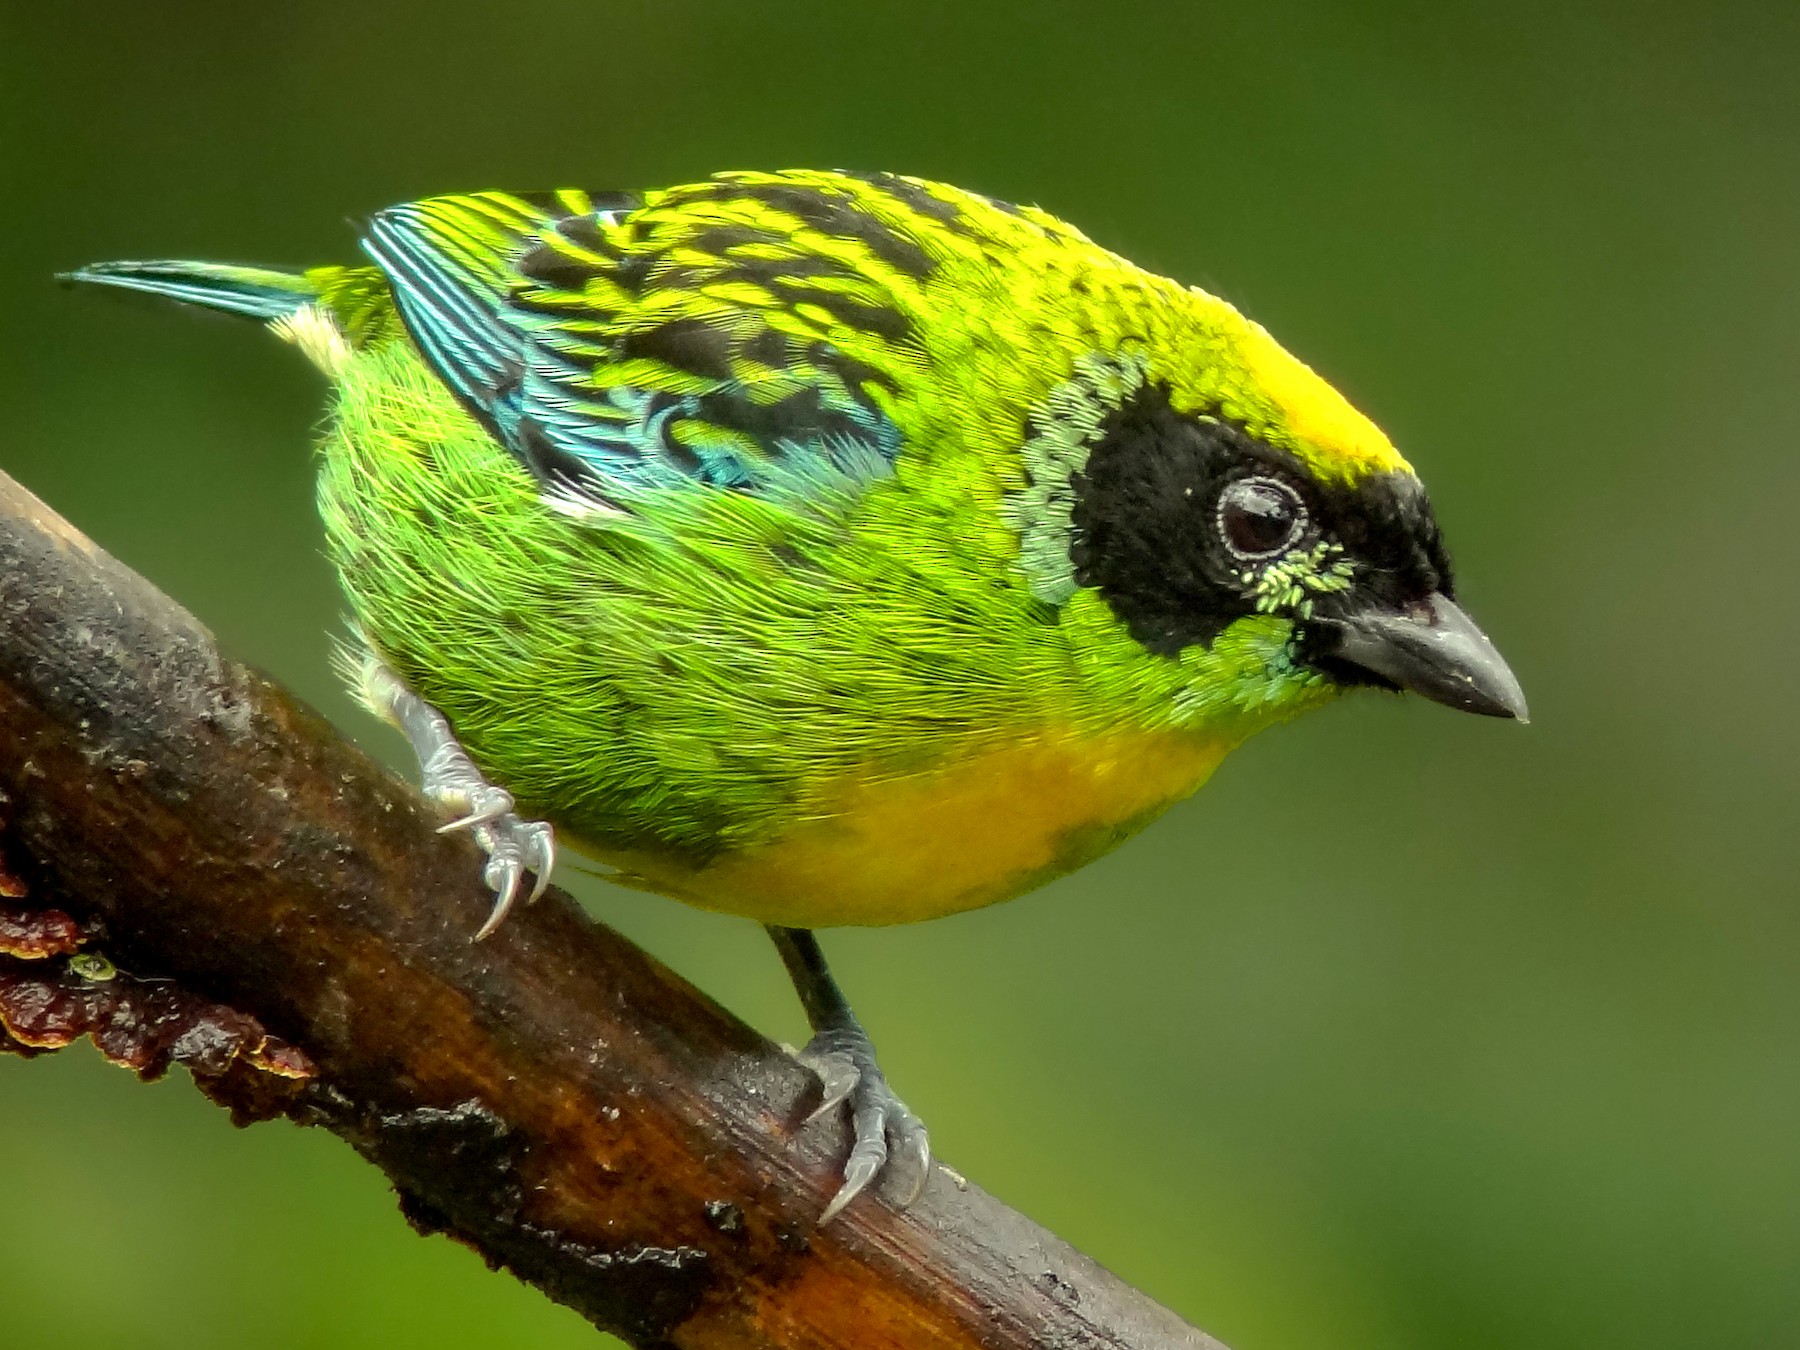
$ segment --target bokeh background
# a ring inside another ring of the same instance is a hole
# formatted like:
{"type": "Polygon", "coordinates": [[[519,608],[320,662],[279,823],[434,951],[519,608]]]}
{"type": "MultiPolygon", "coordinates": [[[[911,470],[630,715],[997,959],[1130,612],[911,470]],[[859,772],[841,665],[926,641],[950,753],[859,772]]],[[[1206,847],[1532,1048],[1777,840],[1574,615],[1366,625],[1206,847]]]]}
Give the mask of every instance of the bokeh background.
{"type": "MultiPolygon", "coordinates": [[[[385,757],[402,749],[337,691],[326,656],[338,609],[312,513],[307,441],[323,391],[294,354],[242,324],[58,290],[50,274],[91,259],[169,255],[300,264],[351,257],[356,219],[387,203],[455,188],[660,185],[729,167],[842,166],[916,172],[1053,209],[1138,261],[1232,297],[1365,405],[1422,467],[1460,561],[1466,599],[1521,673],[1535,713],[1529,729],[1369,695],[1263,737],[1137,843],[1024,902],[912,929],[828,934],[827,949],[945,1158],[1240,1350],[1800,1346],[1800,888],[1795,882],[1800,436],[1800,8],[1792,4],[1267,0],[1245,3],[556,2],[0,4],[0,463],[385,757]]],[[[0,1067],[0,1342],[10,1349],[589,1346],[587,1326],[445,1240],[414,1237],[379,1177],[330,1136],[275,1124],[237,1133],[179,1077],[147,1089],[83,1051],[0,1067]]],[[[799,1040],[803,1024],[772,953],[751,925],[588,883],[592,907],[773,1035],[799,1040]]]]}

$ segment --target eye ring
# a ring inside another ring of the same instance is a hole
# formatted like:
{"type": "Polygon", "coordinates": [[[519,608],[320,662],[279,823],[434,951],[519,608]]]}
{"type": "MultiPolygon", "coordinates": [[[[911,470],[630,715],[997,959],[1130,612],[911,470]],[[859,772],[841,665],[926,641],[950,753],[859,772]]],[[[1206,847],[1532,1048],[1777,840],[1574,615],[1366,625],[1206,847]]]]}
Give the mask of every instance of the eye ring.
{"type": "Polygon", "coordinates": [[[1230,554],[1241,561],[1259,561],[1277,556],[1290,548],[1304,534],[1310,519],[1301,495],[1289,484],[1274,477],[1259,475],[1236,478],[1221,489],[1215,508],[1215,532],[1230,554]]]}

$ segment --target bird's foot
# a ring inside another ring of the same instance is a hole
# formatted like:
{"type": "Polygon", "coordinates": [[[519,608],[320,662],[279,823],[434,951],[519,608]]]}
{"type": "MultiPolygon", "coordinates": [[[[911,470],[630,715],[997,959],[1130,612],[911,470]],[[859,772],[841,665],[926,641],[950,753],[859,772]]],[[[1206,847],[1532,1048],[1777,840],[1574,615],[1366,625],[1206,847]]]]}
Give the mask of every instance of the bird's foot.
{"type": "Polygon", "coordinates": [[[843,1170],[843,1183],[822,1214],[820,1223],[829,1222],[890,1166],[890,1155],[903,1162],[912,1173],[911,1187],[900,1203],[910,1205],[923,1190],[932,1168],[929,1138],[925,1125],[892,1090],[878,1064],[872,1042],[855,1017],[846,1011],[819,1030],[797,1058],[820,1077],[824,1096],[807,1123],[848,1105],[854,1140],[843,1170]]]}
{"type": "Polygon", "coordinates": [[[525,873],[532,873],[533,881],[525,900],[527,904],[537,901],[548,887],[555,860],[554,830],[550,823],[524,819],[510,809],[511,799],[507,794],[507,808],[499,815],[475,822],[466,817],[440,827],[440,834],[467,827],[488,858],[482,876],[496,898],[488,916],[474,936],[478,942],[496,931],[517,901],[525,873]]]}
{"type": "Polygon", "coordinates": [[[555,859],[554,831],[547,822],[527,820],[516,813],[512,794],[487,780],[455,736],[448,720],[375,657],[368,655],[358,673],[361,695],[371,709],[403,731],[419,760],[422,792],[451,811],[454,818],[438,828],[441,834],[468,828],[487,858],[483,878],[495,894],[494,906],[474,938],[478,941],[492,935],[518,900],[526,871],[535,878],[526,903],[537,900],[548,886],[555,859]]]}

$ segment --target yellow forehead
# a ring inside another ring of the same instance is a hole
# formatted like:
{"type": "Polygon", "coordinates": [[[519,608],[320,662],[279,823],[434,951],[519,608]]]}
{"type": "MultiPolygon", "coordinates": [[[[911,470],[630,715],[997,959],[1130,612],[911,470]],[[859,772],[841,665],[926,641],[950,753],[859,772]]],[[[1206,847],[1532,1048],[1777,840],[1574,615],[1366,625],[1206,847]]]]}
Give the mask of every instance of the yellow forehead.
{"type": "Polygon", "coordinates": [[[1288,447],[1322,480],[1356,479],[1375,472],[1411,472],[1411,467],[1379,428],[1314,371],[1279,345],[1261,326],[1246,320],[1236,339],[1237,354],[1254,392],[1269,404],[1271,431],[1285,430],[1292,439],[1288,447]]]}

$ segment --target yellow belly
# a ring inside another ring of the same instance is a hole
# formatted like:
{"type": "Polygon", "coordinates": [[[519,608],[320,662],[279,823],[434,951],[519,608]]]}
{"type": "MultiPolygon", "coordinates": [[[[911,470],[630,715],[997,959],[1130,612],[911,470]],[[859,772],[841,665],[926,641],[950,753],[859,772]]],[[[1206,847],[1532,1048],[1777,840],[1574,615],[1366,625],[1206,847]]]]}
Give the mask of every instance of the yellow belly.
{"type": "Polygon", "coordinates": [[[1081,737],[1059,729],[972,752],[951,762],[906,775],[868,773],[840,780],[819,794],[818,806],[775,841],[719,856],[699,868],[655,856],[607,851],[596,856],[621,869],[620,881],[698,905],[787,926],[879,925],[924,920],[1009,899],[1106,852],[1205,781],[1232,744],[1196,733],[1131,731],[1081,737]]]}

